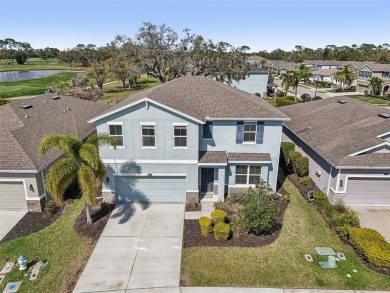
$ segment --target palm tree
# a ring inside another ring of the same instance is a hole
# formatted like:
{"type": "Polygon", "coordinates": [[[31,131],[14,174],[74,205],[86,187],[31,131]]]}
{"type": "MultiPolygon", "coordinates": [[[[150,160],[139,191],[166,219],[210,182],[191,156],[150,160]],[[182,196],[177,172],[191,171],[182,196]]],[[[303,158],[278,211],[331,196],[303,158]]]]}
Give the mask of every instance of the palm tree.
{"type": "Polygon", "coordinates": [[[65,191],[71,184],[77,178],[80,185],[84,201],[88,224],[92,224],[90,206],[95,203],[97,190],[101,184],[105,173],[105,167],[99,157],[98,146],[108,144],[115,144],[112,138],[107,135],[99,135],[95,134],[83,141],[76,135],[71,134],[69,135],[50,135],[43,138],[40,143],[39,150],[42,155],[52,149],[56,149],[64,153],[64,157],[53,164],[46,175],[46,187],[58,206],[63,206],[64,196],[65,191]]]}
{"type": "Polygon", "coordinates": [[[280,76],[282,81],[281,86],[285,88],[286,96],[288,95],[288,90],[293,84],[293,72],[289,70],[287,70],[286,73],[281,74],[281,76],[280,76]]]}
{"type": "Polygon", "coordinates": [[[382,90],[382,86],[383,80],[381,78],[373,76],[370,80],[369,79],[370,85],[371,95],[380,95],[380,94],[382,90]]]}
{"type": "Polygon", "coordinates": [[[344,65],[343,69],[338,71],[334,74],[335,78],[337,78],[338,81],[341,82],[342,88],[344,91],[344,85],[347,84],[349,88],[351,86],[352,82],[356,77],[356,72],[352,65],[348,64],[346,65],[344,65]]]}

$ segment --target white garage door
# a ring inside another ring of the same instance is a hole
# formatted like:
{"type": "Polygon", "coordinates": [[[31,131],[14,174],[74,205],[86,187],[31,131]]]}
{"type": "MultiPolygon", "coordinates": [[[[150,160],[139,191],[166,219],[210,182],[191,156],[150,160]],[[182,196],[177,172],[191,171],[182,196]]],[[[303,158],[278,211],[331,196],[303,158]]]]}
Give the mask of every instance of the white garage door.
{"type": "Polygon", "coordinates": [[[135,201],[142,202],[146,201],[157,202],[185,202],[185,194],[186,180],[185,176],[117,176],[115,180],[115,185],[117,200],[119,202],[131,202],[135,201]]]}
{"type": "Polygon", "coordinates": [[[0,210],[27,210],[27,205],[25,191],[23,182],[15,181],[17,182],[9,181],[11,182],[5,181],[0,181],[0,210]]]}
{"type": "Polygon", "coordinates": [[[379,205],[390,205],[390,178],[349,178],[347,184],[347,193],[344,202],[347,204],[356,204],[379,205]]]}

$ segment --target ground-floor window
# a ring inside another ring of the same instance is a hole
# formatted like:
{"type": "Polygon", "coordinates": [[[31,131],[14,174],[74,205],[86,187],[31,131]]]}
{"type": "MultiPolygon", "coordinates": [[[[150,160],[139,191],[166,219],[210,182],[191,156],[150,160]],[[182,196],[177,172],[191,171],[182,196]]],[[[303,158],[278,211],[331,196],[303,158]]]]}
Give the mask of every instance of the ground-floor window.
{"type": "Polygon", "coordinates": [[[255,184],[260,182],[261,178],[261,166],[249,165],[237,165],[236,167],[236,171],[235,184],[238,185],[250,185],[255,184]]]}

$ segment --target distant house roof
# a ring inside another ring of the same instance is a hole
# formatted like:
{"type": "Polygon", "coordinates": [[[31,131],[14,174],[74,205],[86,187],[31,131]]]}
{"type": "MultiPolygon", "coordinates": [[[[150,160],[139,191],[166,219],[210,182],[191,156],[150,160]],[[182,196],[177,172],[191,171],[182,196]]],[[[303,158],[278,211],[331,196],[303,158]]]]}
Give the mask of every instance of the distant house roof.
{"type": "Polygon", "coordinates": [[[271,60],[267,62],[267,67],[277,70],[291,70],[293,71],[301,64],[289,62],[283,61],[273,61],[271,60]]]}
{"type": "Polygon", "coordinates": [[[88,120],[108,109],[108,105],[95,102],[78,99],[66,96],[60,96],[60,98],[55,100],[51,98],[54,94],[40,96],[22,100],[18,102],[7,104],[0,107],[0,115],[1,119],[0,130],[1,134],[0,143],[0,171],[11,170],[20,170],[39,171],[54,160],[61,154],[57,151],[53,150],[48,151],[46,155],[42,156],[39,153],[39,142],[44,136],[52,134],[68,134],[75,133],[75,123],[79,137],[84,138],[88,136],[96,130],[94,124],[87,123],[88,120]],[[27,104],[32,107],[21,108],[21,106],[27,104]]]}
{"type": "Polygon", "coordinates": [[[360,69],[367,65],[372,71],[377,72],[381,72],[385,71],[386,72],[390,72],[390,64],[382,64],[377,63],[373,64],[366,64],[362,65],[359,69],[360,69]]]}
{"type": "Polygon", "coordinates": [[[318,66],[320,65],[329,66],[331,65],[336,66],[342,63],[342,61],[332,60],[304,60],[303,63],[307,65],[318,66]]]}
{"type": "Polygon", "coordinates": [[[314,75],[331,76],[337,72],[337,69],[336,68],[332,68],[330,69],[325,69],[312,71],[311,73],[314,75]]]}
{"type": "Polygon", "coordinates": [[[374,167],[390,167],[390,153],[370,153],[366,150],[385,142],[377,136],[390,132],[390,118],[386,119],[378,116],[379,113],[384,112],[390,114],[390,110],[356,100],[346,97],[334,97],[309,103],[305,103],[278,108],[292,119],[284,126],[293,133],[305,143],[329,162],[335,166],[374,167]],[[347,102],[343,104],[338,102],[341,98],[347,102]],[[363,152],[362,154],[352,155],[359,152],[363,152]]]}
{"type": "Polygon", "coordinates": [[[250,64],[250,69],[249,73],[252,74],[267,74],[268,72],[268,70],[252,64],[250,64]]]}
{"type": "Polygon", "coordinates": [[[196,121],[202,123],[208,118],[213,119],[242,119],[249,118],[269,120],[288,120],[289,118],[278,110],[267,103],[260,98],[251,94],[202,76],[184,76],[139,93],[130,96],[117,104],[107,111],[91,120],[93,122],[117,112],[121,111],[144,101],[149,101],[176,112],[196,121]]]}

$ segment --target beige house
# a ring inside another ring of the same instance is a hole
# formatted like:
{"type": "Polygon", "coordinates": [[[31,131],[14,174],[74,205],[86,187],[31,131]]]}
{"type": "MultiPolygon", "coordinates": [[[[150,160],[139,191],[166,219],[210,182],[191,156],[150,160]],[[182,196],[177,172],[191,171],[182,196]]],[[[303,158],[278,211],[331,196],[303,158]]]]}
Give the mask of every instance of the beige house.
{"type": "Polygon", "coordinates": [[[357,91],[362,92],[362,93],[367,90],[369,91],[369,86],[370,82],[369,80],[373,77],[378,77],[383,80],[382,87],[381,95],[386,94],[390,94],[389,85],[390,87],[390,64],[381,64],[376,63],[372,64],[366,64],[358,69],[357,91]]]}

